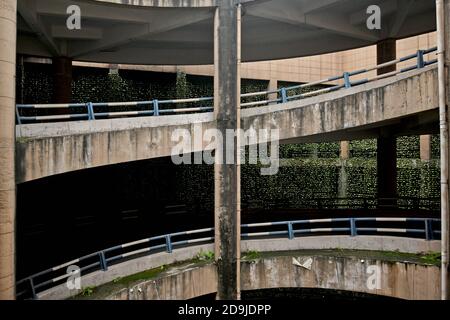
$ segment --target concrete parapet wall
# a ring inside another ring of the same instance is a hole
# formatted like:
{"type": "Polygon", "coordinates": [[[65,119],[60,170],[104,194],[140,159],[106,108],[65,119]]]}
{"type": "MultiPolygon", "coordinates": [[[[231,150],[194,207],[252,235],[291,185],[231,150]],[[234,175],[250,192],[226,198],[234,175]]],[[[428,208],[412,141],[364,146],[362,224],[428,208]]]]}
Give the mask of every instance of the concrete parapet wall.
{"type": "MultiPolygon", "coordinates": [[[[241,263],[241,290],[253,290],[277,288],[313,288],[341,290],[373,294],[411,300],[432,300],[439,299],[439,284],[440,274],[439,267],[408,262],[383,261],[364,257],[340,257],[323,255],[319,252],[315,254],[298,256],[294,253],[281,256],[267,257],[241,263]],[[373,267],[380,269],[378,282],[372,283],[373,272],[369,272],[373,267]],[[294,260],[305,262],[309,260],[312,265],[308,268],[301,267],[294,264],[294,260]]],[[[133,285],[110,295],[107,299],[118,300],[182,300],[216,292],[217,272],[214,263],[202,266],[183,268],[173,273],[133,285]]]]}
{"type": "MultiPolygon", "coordinates": [[[[55,123],[18,125],[16,129],[16,182],[20,183],[53,175],[83,169],[132,161],[169,156],[172,148],[179,142],[170,140],[174,129],[186,129],[192,132],[195,123],[202,124],[202,131],[215,127],[212,113],[198,114],[166,116],[55,123]]],[[[319,140],[321,136],[332,133],[337,139],[342,139],[348,130],[362,130],[375,126],[382,126],[407,116],[419,114],[437,108],[437,71],[434,66],[370,83],[352,88],[301,100],[280,104],[241,110],[242,129],[280,129],[280,142],[299,141],[306,138],[319,140]]],[[[204,142],[204,148],[209,142],[204,142]]],[[[192,150],[196,151],[194,144],[192,150]]]]}
{"type": "MultiPolygon", "coordinates": [[[[366,250],[415,253],[440,251],[440,242],[406,238],[383,236],[379,237],[371,236],[360,236],[356,237],[344,236],[319,236],[297,238],[293,240],[282,239],[252,240],[241,241],[242,252],[252,251],[265,252],[280,252],[283,256],[289,251],[336,249],[366,250]]],[[[128,276],[164,265],[169,265],[177,262],[190,260],[196,257],[199,252],[213,251],[213,243],[191,247],[176,249],[171,254],[164,252],[153,254],[124,262],[109,267],[107,272],[98,271],[82,276],[82,287],[96,287],[111,282],[115,279],[128,276]]],[[[132,296],[136,298],[147,297],[153,299],[184,299],[215,292],[217,282],[214,273],[209,266],[206,271],[205,279],[208,279],[208,283],[200,281],[189,282],[198,277],[198,267],[189,266],[178,269],[186,273],[181,279],[174,272],[169,274],[176,282],[176,286],[154,291],[162,286],[169,286],[172,280],[168,279],[155,281],[150,279],[145,290],[145,296],[132,296]]],[[[68,290],[65,283],[38,294],[38,298],[45,300],[65,299],[77,294],[81,290],[68,290]]],[[[245,275],[249,270],[248,261],[242,264],[242,280],[243,290],[250,290],[254,284],[263,281],[251,282],[251,274],[245,275]]],[[[130,293],[126,289],[109,298],[113,299],[128,299],[130,293]]],[[[412,276],[414,281],[422,281],[421,278],[415,279],[411,273],[410,269],[398,267],[398,272],[402,272],[412,276]]],[[[424,270],[421,266],[414,266],[418,274],[424,270]]],[[[134,294],[136,295],[139,290],[135,289],[134,294]]],[[[433,280],[434,274],[428,279],[433,280]]],[[[305,283],[300,281],[299,285],[305,283]]]]}

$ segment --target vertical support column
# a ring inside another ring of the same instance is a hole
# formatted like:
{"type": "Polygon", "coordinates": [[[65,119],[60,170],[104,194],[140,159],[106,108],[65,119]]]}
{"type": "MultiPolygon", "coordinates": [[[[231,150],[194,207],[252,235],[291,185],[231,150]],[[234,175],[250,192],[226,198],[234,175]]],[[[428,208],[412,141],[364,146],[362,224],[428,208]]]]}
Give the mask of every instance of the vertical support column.
{"type": "Polygon", "coordinates": [[[420,138],[420,159],[423,161],[430,161],[431,159],[431,135],[421,135],[420,138]]]}
{"type": "MultiPolygon", "coordinates": [[[[269,91],[273,91],[278,89],[278,81],[275,79],[270,79],[269,82],[267,90],[269,91]]],[[[275,100],[278,98],[278,94],[277,93],[273,93],[268,95],[268,100],[275,100]]],[[[272,103],[270,104],[276,104],[276,102],[272,103]]]]}
{"type": "MultiPolygon", "coordinates": [[[[380,136],[377,141],[377,172],[378,198],[397,198],[397,165],[396,142],[396,138],[389,135],[385,136],[380,136]]],[[[380,64],[391,61],[396,59],[396,39],[387,39],[377,43],[377,64],[380,64]]],[[[377,70],[378,75],[391,72],[396,70],[396,65],[388,66],[377,70]]],[[[395,205],[395,202],[383,200],[379,202],[379,205],[395,205]]]]}
{"type": "MultiPolygon", "coordinates": [[[[394,39],[387,39],[377,43],[377,64],[382,64],[396,59],[396,40],[394,39]]],[[[377,74],[380,75],[387,73],[392,72],[396,70],[396,65],[392,65],[387,67],[381,68],[377,70],[377,74]]]]}
{"type": "Polygon", "coordinates": [[[343,160],[348,160],[350,155],[350,145],[349,141],[341,141],[340,144],[340,159],[343,160]]]}
{"type": "Polygon", "coordinates": [[[15,204],[16,200],[15,179],[15,85],[16,63],[16,24],[17,4],[17,0],[1,0],[0,5],[0,300],[11,300],[15,298],[15,204]]]}
{"type": "Polygon", "coordinates": [[[377,178],[378,198],[383,200],[379,200],[379,205],[389,205],[387,206],[395,205],[396,201],[388,200],[387,199],[397,198],[397,157],[396,138],[391,136],[382,136],[377,139],[377,178]]]}
{"type": "Polygon", "coordinates": [[[439,92],[439,111],[440,133],[440,145],[441,185],[441,300],[450,300],[449,275],[449,249],[450,245],[449,240],[449,212],[450,208],[449,199],[449,134],[449,122],[448,107],[450,103],[450,74],[449,70],[450,60],[450,0],[436,0],[436,18],[437,32],[438,54],[438,70],[439,92]]]}
{"type": "Polygon", "coordinates": [[[72,59],[67,57],[54,57],[52,61],[53,71],[53,84],[54,82],[53,91],[53,103],[70,103],[72,99],[72,91],[71,87],[72,81],[72,59]]]}
{"type": "Polygon", "coordinates": [[[215,256],[218,273],[218,286],[217,299],[240,299],[240,168],[238,164],[240,160],[240,143],[239,134],[235,134],[240,127],[240,29],[241,9],[234,0],[222,0],[216,9],[214,21],[214,63],[215,67],[214,88],[214,102],[216,125],[224,138],[224,143],[216,148],[215,179],[215,256]],[[233,139],[226,139],[227,132],[233,134],[233,139]],[[229,158],[233,158],[233,163],[229,163],[229,158]],[[231,151],[232,157],[228,157],[231,151]]]}
{"type": "Polygon", "coordinates": [[[341,198],[346,198],[347,196],[348,182],[348,178],[346,169],[347,161],[348,160],[350,155],[349,148],[350,148],[349,141],[341,141],[340,144],[340,168],[339,172],[338,189],[338,197],[341,198]]]}

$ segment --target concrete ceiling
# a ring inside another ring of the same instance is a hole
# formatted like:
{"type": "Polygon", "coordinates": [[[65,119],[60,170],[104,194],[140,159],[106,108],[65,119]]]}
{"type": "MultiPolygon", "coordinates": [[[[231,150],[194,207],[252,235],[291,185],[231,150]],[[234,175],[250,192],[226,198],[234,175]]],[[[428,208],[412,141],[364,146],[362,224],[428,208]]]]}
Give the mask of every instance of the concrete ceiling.
{"type": "MultiPolygon", "coordinates": [[[[22,54],[47,57],[58,56],[68,56],[81,61],[114,63],[182,65],[193,64],[209,64],[213,62],[213,22],[214,6],[218,0],[31,0],[18,0],[18,52],[22,54]],[[81,30],[69,30],[66,26],[67,8],[75,3],[81,7],[81,30]]],[[[254,61],[298,57],[337,51],[369,45],[387,38],[402,38],[435,30],[435,0],[241,0],[244,8],[242,22],[242,61],[254,61]],[[369,16],[366,12],[367,7],[374,4],[379,5],[382,13],[382,30],[369,30],[365,24],[369,16]]]]}

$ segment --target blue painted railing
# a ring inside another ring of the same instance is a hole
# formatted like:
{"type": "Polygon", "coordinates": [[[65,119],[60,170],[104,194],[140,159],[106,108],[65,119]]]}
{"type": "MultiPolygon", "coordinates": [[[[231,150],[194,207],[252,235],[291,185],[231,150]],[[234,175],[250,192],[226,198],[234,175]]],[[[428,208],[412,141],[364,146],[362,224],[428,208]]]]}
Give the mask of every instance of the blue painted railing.
{"type": "MultiPolygon", "coordinates": [[[[346,218],[314,219],[245,224],[241,225],[242,231],[241,235],[243,239],[256,239],[285,237],[291,240],[297,237],[324,235],[349,235],[353,237],[361,235],[388,235],[419,238],[431,240],[440,238],[440,220],[432,218],[361,217],[346,218]]],[[[55,267],[36,273],[17,282],[17,298],[31,298],[36,299],[39,292],[64,283],[71,274],[66,273],[66,267],[76,264],[80,269],[81,274],[85,275],[98,270],[107,271],[110,265],[118,263],[147,254],[162,252],[172,253],[173,249],[204,243],[210,243],[214,241],[214,228],[205,228],[203,229],[180,232],[147,238],[108,248],[70,261],[55,267]]]]}
{"type": "MultiPolygon", "coordinates": [[[[213,102],[213,97],[205,97],[201,98],[166,100],[153,99],[148,101],[130,102],[108,102],[95,103],[89,102],[85,103],[63,104],[20,104],[16,105],[16,112],[17,124],[21,124],[25,122],[41,122],[81,120],[93,120],[105,118],[123,117],[152,116],[198,112],[213,111],[213,106],[188,107],[169,109],[161,108],[165,105],[172,104],[180,104],[203,103],[213,102]],[[74,107],[85,111],[80,113],[76,113],[24,116],[22,111],[31,109],[40,110],[44,109],[49,110],[64,109],[73,111],[74,107]],[[140,107],[145,110],[97,112],[97,109],[101,107],[111,108],[116,107],[140,107]]],[[[258,97],[259,101],[245,102],[241,103],[241,107],[252,107],[265,105],[275,103],[285,103],[290,101],[339,90],[344,88],[348,88],[416,69],[420,69],[437,62],[437,59],[426,61],[424,57],[438,49],[436,47],[425,50],[420,50],[414,54],[369,68],[350,72],[345,72],[341,75],[305,84],[291,86],[278,89],[242,94],[241,98],[251,98],[258,97]],[[374,77],[351,82],[351,77],[359,75],[407,61],[416,59],[415,64],[406,68],[374,77]],[[304,93],[295,93],[295,90],[300,90],[342,80],[343,84],[336,85],[329,87],[304,93]],[[276,95],[276,98],[270,99],[270,95],[276,95]]]]}

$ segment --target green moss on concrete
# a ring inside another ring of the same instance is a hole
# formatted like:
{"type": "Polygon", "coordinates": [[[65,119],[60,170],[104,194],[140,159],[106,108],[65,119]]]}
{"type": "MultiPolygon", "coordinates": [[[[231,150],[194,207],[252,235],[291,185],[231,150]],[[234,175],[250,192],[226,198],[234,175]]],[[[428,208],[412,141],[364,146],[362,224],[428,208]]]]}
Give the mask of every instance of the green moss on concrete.
{"type": "Polygon", "coordinates": [[[243,252],[242,259],[240,260],[245,261],[252,261],[257,260],[261,258],[261,253],[257,251],[252,250],[244,253],[243,252]]]}
{"type": "MultiPolygon", "coordinates": [[[[242,262],[249,262],[260,259],[287,256],[291,257],[308,256],[322,256],[349,258],[355,258],[363,260],[377,260],[393,262],[409,263],[423,265],[440,266],[440,252],[429,252],[414,254],[395,251],[347,250],[349,249],[335,248],[337,249],[315,250],[281,251],[277,252],[267,252],[249,251],[242,254],[242,262]]],[[[121,278],[118,278],[113,281],[97,287],[89,287],[83,288],[80,294],[69,299],[82,300],[98,300],[107,298],[107,297],[124,289],[128,289],[139,283],[158,278],[183,267],[200,267],[212,263],[214,259],[209,252],[203,252],[193,259],[172,264],[168,266],[165,265],[121,278]],[[206,258],[200,260],[199,256],[206,258]]]]}
{"type": "Polygon", "coordinates": [[[323,256],[357,258],[363,260],[368,260],[366,259],[375,260],[411,263],[423,265],[431,265],[440,266],[440,253],[436,252],[428,252],[415,254],[413,253],[407,253],[396,251],[382,251],[360,250],[353,250],[337,248],[338,249],[314,250],[284,251],[274,252],[261,252],[261,258],[267,258],[281,256],[291,256],[295,257],[300,256],[323,256]]]}
{"type": "Polygon", "coordinates": [[[189,266],[199,267],[207,264],[211,262],[211,260],[199,260],[197,257],[190,260],[177,262],[170,265],[165,265],[155,268],[147,270],[124,277],[120,277],[115,279],[111,282],[95,287],[87,287],[82,289],[81,293],[73,297],[69,298],[69,300],[100,300],[105,299],[112,294],[120,291],[124,289],[128,289],[139,283],[158,278],[160,276],[162,276],[168,272],[178,268],[189,266]],[[86,294],[87,291],[90,294],[86,294]]]}

